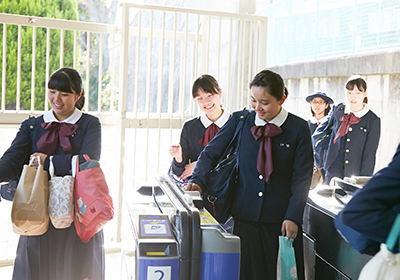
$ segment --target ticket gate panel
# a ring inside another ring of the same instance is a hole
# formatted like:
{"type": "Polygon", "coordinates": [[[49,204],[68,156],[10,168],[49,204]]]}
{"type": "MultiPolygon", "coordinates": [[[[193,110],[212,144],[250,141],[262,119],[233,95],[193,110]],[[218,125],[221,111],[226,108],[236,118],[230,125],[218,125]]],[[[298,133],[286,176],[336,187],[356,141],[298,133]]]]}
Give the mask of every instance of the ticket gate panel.
{"type": "Polygon", "coordinates": [[[214,227],[202,227],[202,238],[201,271],[200,280],[216,280],[235,279],[239,279],[240,255],[240,237],[230,234],[229,234],[214,227]]]}
{"type": "Polygon", "coordinates": [[[123,236],[129,235],[133,238],[123,237],[123,265],[130,266],[126,270],[128,279],[137,280],[198,280],[209,279],[215,280],[224,279],[235,280],[239,279],[240,238],[229,233],[204,209],[197,208],[187,200],[187,194],[169,182],[167,177],[160,177],[156,179],[160,185],[146,186],[133,189],[132,195],[126,196],[125,211],[126,221],[123,236]]]}
{"type": "Polygon", "coordinates": [[[138,262],[138,268],[139,274],[137,278],[139,280],[160,280],[158,279],[167,280],[179,280],[179,258],[175,259],[140,259],[138,262]]]}

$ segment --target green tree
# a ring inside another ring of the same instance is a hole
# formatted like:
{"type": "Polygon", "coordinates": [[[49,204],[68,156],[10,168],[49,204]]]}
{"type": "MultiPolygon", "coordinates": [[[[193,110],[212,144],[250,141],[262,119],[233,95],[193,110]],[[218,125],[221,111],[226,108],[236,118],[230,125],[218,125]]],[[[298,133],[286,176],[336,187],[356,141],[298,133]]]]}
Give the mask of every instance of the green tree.
{"type": "MultiPolygon", "coordinates": [[[[112,87],[117,96],[118,89],[115,84],[111,86],[110,72],[109,74],[110,54],[108,46],[110,34],[103,34],[101,41],[99,33],[92,33],[90,39],[90,46],[87,45],[87,33],[81,33],[81,37],[80,44],[82,48],[82,56],[86,57],[88,53],[87,50],[90,49],[89,66],[90,70],[89,87],[86,91],[89,102],[89,110],[102,110],[106,111],[110,109],[109,107],[110,101],[106,99],[111,97],[110,91],[112,87]],[[101,82],[101,108],[98,108],[98,103],[99,79],[101,82]],[[99,66],[100,60],[102,63],[102,73],[99,73],[99,66]],[[102,49],[102,57],[99,57],[100,51],[99,53],[100,46],[102,49]]],[[[104,0],[78,0],[80,20],[83,21],[110,24],[114,24],[117,13],[118,5],[119,0],[106,1],[104,0]]],[[[86,84],[86,72],[84,68],[80,71],[86,84]]],[[[86,67],[85,63],[80,67],[86,67]]],[[[114,104],[117,104],[116,99],[114,104]]]]}
{"type": "MultiPolygon", "coordinates": [[[[75,20],[79,20],[78,9],[78,5],[76,0],[4,0],[0,2],[0,13],[14,14],[57,19],[75,20]]],[[[6,25],[1,22],[1,15],[0,18],[0,58],[3,56],[3,29],[7,27],[6,54],[6,109],[15,109],[17,88],[18,54],[18,26],[12,25],[6,25]]],[[[20,105],[21,109],[29,110],[31,107],[32,63],[32,42],[33,26],[22,26],[20,36],[21,40],[20,105]]],[[[44,110],[46,91],[46,52],[47,28],[36,27],[35,76],[35,110],[44,110]]],[[[49,69],[51,73],[60,67],[60,38],[61,34],[60,30],[49,29],[50,34],[49,69]]],[[[73,63],[73,31],[65,31],[63,41],[64,47],[63,62],[63,66],[72,67],[73,63]]],[[[3,59],[0,60],[0,77],[1,77],[3,69],[3,59]]],[[[2,85],[2,80],[0,79],[0,89],[2,85]]]]}

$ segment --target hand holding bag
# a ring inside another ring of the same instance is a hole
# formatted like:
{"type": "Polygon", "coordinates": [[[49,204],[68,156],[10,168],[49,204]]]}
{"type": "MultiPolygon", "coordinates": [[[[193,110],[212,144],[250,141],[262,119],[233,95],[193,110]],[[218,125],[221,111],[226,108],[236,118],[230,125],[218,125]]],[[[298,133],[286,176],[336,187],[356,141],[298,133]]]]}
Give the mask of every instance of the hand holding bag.
{"type": "MultiPolygon", "coordinates": [[[[49,171],[51,178],[49,185],[49,213],[50,219],[54,227],[58,229],[61,229],[70,227],[73,221],[74,217],[74,200],[73,196],[74,188],[74,182],[75,180],[73,176],[67,175],[62,177],[54,176],[54,166],[52,160],[53,156],[50,156],[49,171]]],[[[76,162],[77,156],[73,156],[72,161],[72,169],[76,168],[76,162]]]]}
{"type": "Polygon", "coordinates": [[[286,280],[297,279],[297,269],[294,249],[293,244],[293,239],[288,238],[284,236],[279,236],[279,247],[277,263],[277,280],[286,280]]]}
{"type": "Polygon", "coordinates": [[[380,244],[380,250],[363,268],[359,276],[359,280],[400,280],[400,253],[395,254],[391,252],[398,241],[400,241],[400,214],[398,214],[387,239],[385,244],[380,244]]]}
{"type": "Polygon", "coordinates": [[[237,182],[239,157],[239,145],[243,126],[248,113],[247,109],[243,111],[233,137],[230,143],[215,168],[210,171],[208,180],[209,182],[206,192],[202,195],[204,206],[214,217],[219,223],[225,223],[231,214],[231,206],[233,195],[233,190],[237,182]]]}
{"type": "Polygon", "coordinates": [[[42,235],[47,231],[49,222],[48,203],[48,184],[49,184],[47,171],[43,170],[43,167],[40,163],[40,157],[37,157],[39,164],[37,169],[31,166],[35,158],[32,158],[29,165],[24,165],[15,194],[12,207],[11,218],[13,226],[13,231],[18,234],[30,236],[35,235],[42,235]]]}
{"type": "Polygon", "coordinates": [[[91,160],[88,155],[84,154],[86,162],[80,165],[79,164],[79,157],[76,161],[76,171],[74,197],[75,209],[75,213],[74,222],[77,234],[83,242],[88,242],[92,236],[101,230],[106,223],[113,218],[114,212],[113,203],[109,191],[105,177],[99,165],[99,162],[95,160],[91,160]]]}

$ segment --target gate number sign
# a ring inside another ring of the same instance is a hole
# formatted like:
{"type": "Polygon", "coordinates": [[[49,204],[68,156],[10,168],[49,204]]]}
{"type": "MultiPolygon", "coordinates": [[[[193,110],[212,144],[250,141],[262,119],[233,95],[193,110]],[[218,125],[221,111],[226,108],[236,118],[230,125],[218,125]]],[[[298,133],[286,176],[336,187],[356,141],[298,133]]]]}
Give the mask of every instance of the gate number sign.
{"type": "Polygon", "coordinates": [[[148,267],[147,276],[147,280],[171,280],[171,267],[169,266],[150,266],[148,267]]]}

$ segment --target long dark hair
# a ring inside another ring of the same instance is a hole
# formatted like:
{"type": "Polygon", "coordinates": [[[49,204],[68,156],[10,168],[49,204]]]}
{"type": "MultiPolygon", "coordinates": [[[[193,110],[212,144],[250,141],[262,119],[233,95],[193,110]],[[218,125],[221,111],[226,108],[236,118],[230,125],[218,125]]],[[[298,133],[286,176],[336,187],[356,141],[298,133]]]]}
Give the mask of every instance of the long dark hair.
{"type": "Polygon", "coordinates": [[[281,76],[278,74],[270,70],[263,70],[257,74],[256,75],[253,79],[249,86],[251,88],[250,89],[254,86],[260,87],[264,87],[268,88],[268,93],[273,96],[279,101],[281,100],[283,96],[288,96],[288,91],[281,76]]]}
{"type": "Polygon", "coordinates": [[[205,92],[213,94],[219,94],[220,87],[216,79],[210,75],[206,74],[204,74],[195,80],[192,87],[192,96],[194,99],[197,95],[198,90],[201,89],[205,92]]]}
{"type": "Polygon", "coordinates": [[[75,69],[64,67],[66,68],[61,68],[55,71],[50,77],[48,84],[48,89],[52,89],[57,90],[62,92],[73,93],[75,92],[76,95],[79,95],[82,91],[81,97],[75,102],[75,107],[80,110],[83,108],[85,100],[83,87],[82,84],[82,80],[80,75],[75,69]]]}
{"type": "MultiPolygon", "coordinates": [[[[356,88],[362,92],[366,92],[367,90],[367,84],[366,80],[363,77],[356,75],[349,78],[346,83],[345,88],[350,91],[354,89],[355,86],[358,87],[356,88]]],[[[368,96],[364,97],[363,103],[368,103],[368,98],[366,97],[368,96]]]]}

